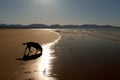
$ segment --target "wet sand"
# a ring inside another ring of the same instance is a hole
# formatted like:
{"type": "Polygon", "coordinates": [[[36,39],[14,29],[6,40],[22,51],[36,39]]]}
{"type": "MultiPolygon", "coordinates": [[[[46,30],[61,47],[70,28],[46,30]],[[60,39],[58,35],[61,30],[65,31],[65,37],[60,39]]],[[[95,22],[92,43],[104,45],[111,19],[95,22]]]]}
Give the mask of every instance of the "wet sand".
{"type": "Polygon", "coordinates": [[[30,65],[34,65],[32,64],[36,62],[36,60],[26,61],[27,62],[20,60],[16,60],[23,57],[23,54],[26,46],[21,44],[25,42],[32,41],[37,42],[43,46],[47,44],[55,41],[59,37],[58,34],[57,34],[51,30],[44,30],[28,29],[1,29],[0,32],[0,38],[1,36],[0,41],[0,80],[32,80],[28,77],[32,77],[29,75],[27,77],[27,74],[32,73],[30,69],[30,71],[28,71],[30,67],[30,65]]]}
{"type": "Polygon", "coordinates": [[[117,33],[118,36],[115,35],[115,36],[109,37],[111,34],[109,31],[109,30],[104,31],[104,36],[102,31],[98,32],[99,34],[95,34],[93,33],[98,31],[94,30],[92,30],[92,31],[88,29],[89,30],[81,29],[64,29],[62,30],[56,30],[56,32],[58,32],[62,35],[61,40],[58,42],[59,43],[52,48],[56,50],[56,51],[54,54],[56,57],[53,63],[53,72],[58,80],[118,80],[120,79],[119,75],[120,77],[120,37],[117,33]],[[85,32],[89,32],[89,34],[87,33],[85,32]]]}

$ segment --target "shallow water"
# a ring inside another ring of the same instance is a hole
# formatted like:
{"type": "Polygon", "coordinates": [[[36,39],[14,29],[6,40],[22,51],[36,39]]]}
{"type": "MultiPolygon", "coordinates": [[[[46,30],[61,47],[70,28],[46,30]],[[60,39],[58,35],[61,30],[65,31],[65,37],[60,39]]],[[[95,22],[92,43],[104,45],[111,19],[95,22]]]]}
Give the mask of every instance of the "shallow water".
{"type": "Polygon", "coordinates": [[[56,57],[53,64],[53,70],[52,70],[58,80],[119,80],[120,70],[120,36],[117,36],[117,39],[115,34],[120,34],[119,31],[120,30],[109,30],[103,29],[105,30],[93,29],[66,29],[62,30],[57,30],[62,36],[61,40],[52,48],[56,50],[55,51],[53,54],[55,54],[55,58],[56,57]],[[111,35],[112,35],[112,39],[108,36],[111,35]],[[99,32],[95,34],[94,33],[94,32],[99,32]],[[90,32],[89,34],[87,33],[90,32]]]}

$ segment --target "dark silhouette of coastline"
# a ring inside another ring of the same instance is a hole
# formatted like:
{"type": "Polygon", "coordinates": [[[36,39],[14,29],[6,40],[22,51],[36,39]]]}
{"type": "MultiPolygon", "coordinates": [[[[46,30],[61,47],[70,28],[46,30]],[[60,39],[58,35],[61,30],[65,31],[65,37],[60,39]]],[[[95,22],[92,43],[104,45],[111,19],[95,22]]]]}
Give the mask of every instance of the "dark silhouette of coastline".
{"type": "Polygon", "coordinates": [[[120,26],[104,25],[90,24],[76,25],[71,25],[73,24],[69,25],[62,25],[56,24],[52,25],[40,24],[32,24],[28,25],[14,24],[0,24],[0,29],[15,29],[13,28],[18,29],[25,29],[38,28],[48,28],[52,29],[56,28],[54,29],[59,28],[120,28],[120,26]]]}

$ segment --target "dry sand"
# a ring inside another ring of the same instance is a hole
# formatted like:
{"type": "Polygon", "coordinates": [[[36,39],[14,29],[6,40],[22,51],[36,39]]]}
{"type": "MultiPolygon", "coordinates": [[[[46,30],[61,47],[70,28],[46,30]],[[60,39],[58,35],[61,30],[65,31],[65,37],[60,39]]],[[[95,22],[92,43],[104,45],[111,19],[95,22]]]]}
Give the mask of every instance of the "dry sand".
{"type": "MultiPolygon", "coordinates": [[[[1,29],[0,32],[0,38],[1,36],[0,41],[0,80],[22,80],[24,79],[17,77],[23,74],[22,73],[17,76],[15,75],[19,73],[15,72],[19,69],[23,69],[19,67],[22,65],[27,64],[27,63],[20,61],[16,60],[16,58],[22,58],[24,50],[26,46],[22,45],[22,43],[30,41],[32,41],[40,43],[42,46],[48,43],[52,42],[58,38],[58,34],[57,34],[51,30],[43,30],[27,29],[1,29]]],[[[35,62],[34,60],[33,63],[35,62]]]]}

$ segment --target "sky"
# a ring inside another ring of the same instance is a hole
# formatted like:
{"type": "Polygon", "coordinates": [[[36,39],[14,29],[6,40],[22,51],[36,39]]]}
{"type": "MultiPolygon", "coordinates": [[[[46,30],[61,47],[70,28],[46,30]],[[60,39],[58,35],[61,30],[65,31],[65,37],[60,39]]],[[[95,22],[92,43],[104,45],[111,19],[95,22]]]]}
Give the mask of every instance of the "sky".
{"type": "Polygon", "coordinates": [[[67,24],[77,24],[75,25],[84,24],[90,24],[107,25],[111,25],[120,26],[120,0],[0,0],[0,23],[15,24],[34,24],[38,23],[51,25],[52,24],[58,24],[62,25],[67,24]]]}

